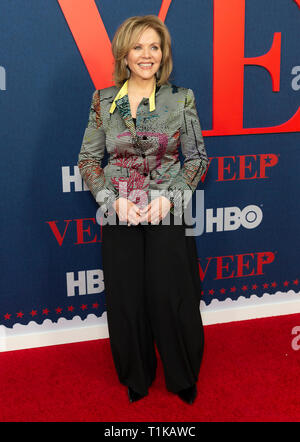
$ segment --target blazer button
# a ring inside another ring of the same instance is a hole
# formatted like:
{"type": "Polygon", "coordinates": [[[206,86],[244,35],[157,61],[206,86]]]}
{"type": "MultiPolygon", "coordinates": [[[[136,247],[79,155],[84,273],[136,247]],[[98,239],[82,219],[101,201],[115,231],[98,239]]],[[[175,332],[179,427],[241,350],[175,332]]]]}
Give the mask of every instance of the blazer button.
{"type": "Polygon", "coordinates": [[[144,159],[146,155],[143,153],[142,156],[144,159]]]}
{"type": "Polygon", "coordinates": [[[142,138],[143,140],[147,140],[147,136],[144,135],[142,138]]]}
{"type": "Polygon", "coordinates": [[[145,176],[149,175],[145,172],[143,174],[143,176],[147,177],[145,176]]]}

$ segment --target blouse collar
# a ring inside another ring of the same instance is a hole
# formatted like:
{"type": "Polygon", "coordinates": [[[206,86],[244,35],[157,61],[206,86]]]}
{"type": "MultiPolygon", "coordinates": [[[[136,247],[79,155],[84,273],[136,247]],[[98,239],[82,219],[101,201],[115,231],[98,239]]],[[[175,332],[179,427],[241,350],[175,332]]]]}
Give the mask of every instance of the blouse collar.
{"type": "MultiPolygon", "coordinates": [[[[116,102],[119,98],[120,99],[126,95],[128,95],[128,80],[126,80],[126,81],[121,88],[115,97],[110,108],[110,113],[113,113],[116,107],[116,102]]],[[[155,81],[155,85],[151,94],[149,98],[149,110],[151,113],[154,109],[155,111],[155,97],[156,87],[156,83],[155,81]]]]}

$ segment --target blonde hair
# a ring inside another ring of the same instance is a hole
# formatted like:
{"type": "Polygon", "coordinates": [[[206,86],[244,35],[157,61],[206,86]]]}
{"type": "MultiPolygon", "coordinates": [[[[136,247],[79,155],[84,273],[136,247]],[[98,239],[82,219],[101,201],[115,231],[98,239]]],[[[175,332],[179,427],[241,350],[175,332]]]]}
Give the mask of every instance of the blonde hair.
{"type": "Polygon", "coordinates": [[[173,68],[171,44],[171,37],[167,27],[157,15],[147,15],[143,16],[134,16],[127,19],[119,26],[113,38],[112,45],[112,51],[115,62],[113,75],[113,79],[117,87],[121,87],[128,78],[128,72],[125,57],[137,41],[145,29],[150,28],[154,29],[159,34],[161,41],[162,58],[160,67],[157,73],[157,82],[158,86],[167,83],[173,68]]]}

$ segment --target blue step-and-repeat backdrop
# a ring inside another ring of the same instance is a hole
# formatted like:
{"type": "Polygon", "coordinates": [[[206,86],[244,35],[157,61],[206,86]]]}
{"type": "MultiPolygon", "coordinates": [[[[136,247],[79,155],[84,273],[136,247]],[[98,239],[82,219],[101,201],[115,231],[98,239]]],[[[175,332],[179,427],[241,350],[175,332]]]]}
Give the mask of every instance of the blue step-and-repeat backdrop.
{"type": "Polygon", "coordinates": [[[298,292],[300,286],[299,257],[300,111],[300,0],[139,0],[85,0],[69,1],[6,0],[1,2],[0,33],[1,191],[1,261],[0,324],[10,328],[16,323],[27,325],[31,321],[41,324],[46,318],[56,323],[59,318],[71,319],[75,316],[85,319],[90,313],[100,317],[106,309],[101,256],[101,228],[96,219],[97,204],[82,180],[77,167],[78,155],[88,118],[91,97],[94,90],[111,85],[98,64],[104,42],[93,37],[105,30],[110,41],[121,22],[132,15],[160,14],[171,32],[174,63],[171,83],[193,89],[208,156],[210,161],[208,171],[199,184],[198,191],[201,209],[197,216],[197,244],[199,271],[202,282],[202,299],[207,306],[215,299],[222,301],[255,295],[298,292]],[[87,40],[94,51],[94,61],[85,48],[87,40]]]}

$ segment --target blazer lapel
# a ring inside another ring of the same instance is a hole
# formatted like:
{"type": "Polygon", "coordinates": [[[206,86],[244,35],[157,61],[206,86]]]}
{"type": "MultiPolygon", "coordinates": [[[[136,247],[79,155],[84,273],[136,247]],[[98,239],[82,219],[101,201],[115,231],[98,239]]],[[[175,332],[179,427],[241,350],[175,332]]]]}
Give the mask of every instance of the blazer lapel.
{"type": "MultiPolygon", "coordinates": [[[[138,137],[137,137],[135,124],[134,124],[131,113],[129,100],[128,95],[128,79],[118,92],[114,100],[110,109],[111,114],[113,112],[116,106],[121,116],[124,121],[126,126],[129,130],[133,138],[134,142],[137,142],[138,137]]],[[[149,99],[149,105],[150,111],[155,110],[155,95],[159,88],[155,82],[155,86],[151,95],[149,99]]]]}
{"type": "Polygon", "coordinates": [[[116,100],[116,105],[122,118],[124,121],[131,134],[135,141],[137,139],[136,130],[134,122],[131,115],[130,105],[128,97],[128,94],[127,94],[123,96],[123,97],[116,100]]]}

